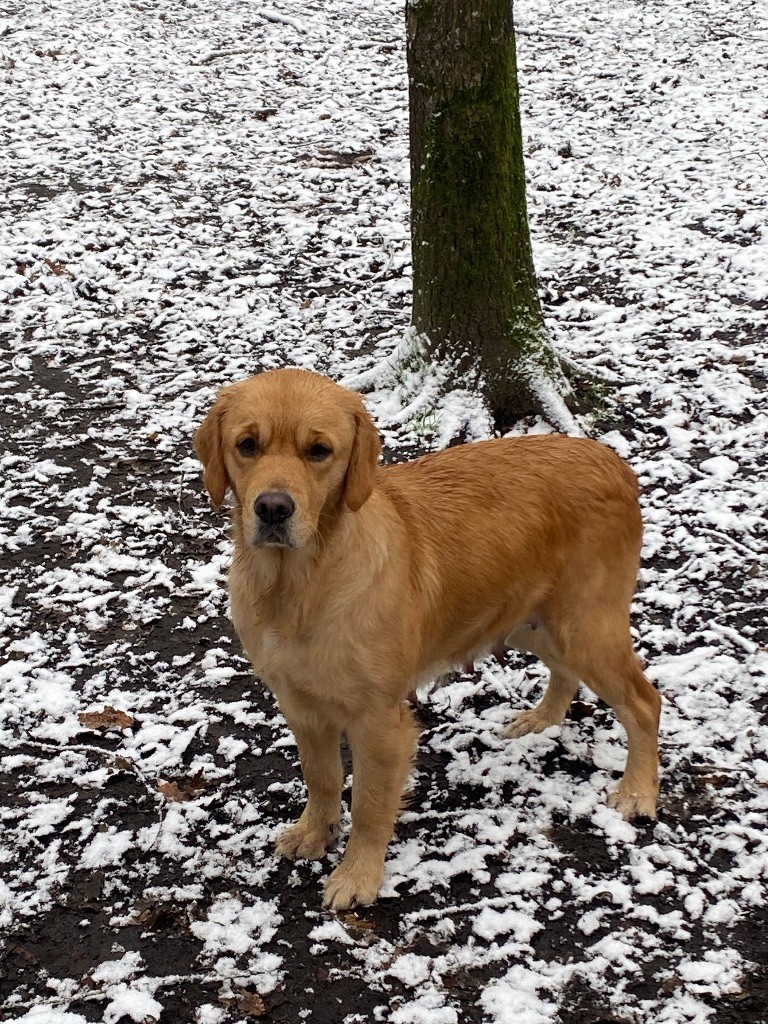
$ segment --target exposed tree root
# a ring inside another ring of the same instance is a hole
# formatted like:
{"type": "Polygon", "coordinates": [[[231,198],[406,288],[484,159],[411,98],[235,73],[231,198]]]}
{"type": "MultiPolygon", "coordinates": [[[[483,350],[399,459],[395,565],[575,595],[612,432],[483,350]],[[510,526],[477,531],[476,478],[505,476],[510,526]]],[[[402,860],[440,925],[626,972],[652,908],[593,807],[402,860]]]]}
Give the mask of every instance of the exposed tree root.
{"type": "MultiPolygon", "coordinates": [[[[493,418],[489,402],[483,398],[483,387],[480,378],[460,379],[429,357],[427,346],[413,328],[409,328],[393,351],[367,370],[344,378],[341,382],[344,386],[362,392],[391,390],[397,394],[401,409],[380,419],[384,427],[398,427],[427,417],[434,420],[434,431],[440,443],[446,444],[458,436],[468,440],[481,438],[493,432],[493,418]]],[[[533,410],[538,411],[554,429],[572,436],[584,436],[585,432],[567,403],[575,397],[569,381],[580,369],[572,360],[556,355],[550,370],[535,362],[521,368],[521,376],[533,410]]],[[[503,430],[512,424],[497,420],[497,426],[503,430]]]]}
{"type": "Polygon", "coordinates": [[[600,370],[585,367],[565,354],[556,353],[556,358],[565,377],[570,380],[583,380],[613,385],[620,382],[620,378],[609,371],[600,370]]]}
{"type": "Polygon", "coordinates": [[[584,437],[585,433],[568,406],[565,398],[551,378],[546,376],[540,376],[530,381],[530,388],[542,409],[542,413],[547,422],[561,432],[571,436],[584,437]]]}

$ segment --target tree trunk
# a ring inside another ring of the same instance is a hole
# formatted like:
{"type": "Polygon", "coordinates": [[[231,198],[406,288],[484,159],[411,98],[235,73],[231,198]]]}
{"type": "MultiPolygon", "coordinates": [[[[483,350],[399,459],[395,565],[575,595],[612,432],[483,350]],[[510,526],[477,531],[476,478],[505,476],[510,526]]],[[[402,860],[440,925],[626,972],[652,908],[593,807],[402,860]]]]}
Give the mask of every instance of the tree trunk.
{"type": "Polygon", "coordinates": [[[550,413],[553,405],[568,413],[560,397],[569,390],[546,335],[533,262],[526,208],[524,167],[511,0],[407,0],[407,45],[410,103],[411,188],[413,271],[413,326],[428,357],[449,368],[452,378],[481,387],[496,423],[506,425],[531,412],[550,413]]]}

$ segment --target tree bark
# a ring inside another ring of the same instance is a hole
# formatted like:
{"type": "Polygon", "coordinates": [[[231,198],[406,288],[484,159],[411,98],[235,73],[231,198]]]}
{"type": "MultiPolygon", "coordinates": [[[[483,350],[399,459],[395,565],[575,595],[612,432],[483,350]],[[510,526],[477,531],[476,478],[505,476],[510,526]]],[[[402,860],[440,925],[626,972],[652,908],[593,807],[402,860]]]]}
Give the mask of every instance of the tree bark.
{"type": "Polygon", "coordinates": [[[567,416],[561,396],[569,391],[546,333],[534,269],[526,206],[524,165],[511,0],[407,0],[407,48],[410,100],[411,190],[413,270],[413,326],[427,357],[449,367],[451,378],[481,387],[496,423],[506,425],[531,412],[545,413],[559,403],[567,416]]]}

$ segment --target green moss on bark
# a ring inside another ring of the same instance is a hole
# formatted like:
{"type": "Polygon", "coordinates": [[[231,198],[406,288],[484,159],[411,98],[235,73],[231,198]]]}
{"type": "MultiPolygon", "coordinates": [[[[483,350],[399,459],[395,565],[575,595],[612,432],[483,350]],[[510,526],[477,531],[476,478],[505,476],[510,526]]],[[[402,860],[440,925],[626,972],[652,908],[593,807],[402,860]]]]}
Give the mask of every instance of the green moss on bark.
{"type": "Polygon", "coordinates": [[[495,417],[509,420],[542,408],[530,381],[537,375],[558,376],[554,355],[547,339],[537,289],[528,226],[514,35],[508,0],[430,0],[413,4],[408,9],[408,53],[411,105],[412,232],[414,277],[413,326],[427,339],[433,357],[454,365],[457,378],[476,378],[482,386],[495,417]]]}

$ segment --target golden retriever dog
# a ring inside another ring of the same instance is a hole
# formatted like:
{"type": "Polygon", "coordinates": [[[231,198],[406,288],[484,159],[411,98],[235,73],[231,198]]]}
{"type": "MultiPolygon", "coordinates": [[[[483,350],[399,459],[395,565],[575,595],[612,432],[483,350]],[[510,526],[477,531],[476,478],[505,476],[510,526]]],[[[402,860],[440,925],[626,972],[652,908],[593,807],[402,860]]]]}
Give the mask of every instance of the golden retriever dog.
{"type": "Polygon", "coordinates": [[[485,655],[502,643],[537,655],[551,670],[546,694],[535,708],[520,713],[505,730],[513,738],[561,723],[581,681],[612,706],[628,737],[626,772],[609,800],[626,817],[656,814],[660,696],[644,676],[631,644],[629,612],[638,570],[642,528],[635,475],[620,457],[595,441],[558,436],[532,436],[465,444],[398,465],[379,467],[380,439],[360,397],[322,376],[299,369],[281,369],[224,388],[194,438],[195,449],[204,467],[204,483],[216,507],[233,491],[234,557],[229,576],[233,622],[256,674],[274,694],[297,743],[309,797],[300,818],[277,840],[277,852],[289,858],[322,858],[339,825],[343,779],[340,740],[345,733],[353,761],[352,826],[343,860],[326,881],[324,904],[335,910],[375,901],[419,732],[406,697],[416,686],[485,655]]]}

